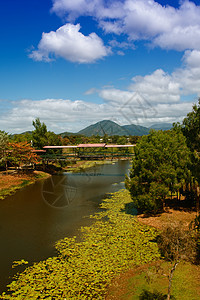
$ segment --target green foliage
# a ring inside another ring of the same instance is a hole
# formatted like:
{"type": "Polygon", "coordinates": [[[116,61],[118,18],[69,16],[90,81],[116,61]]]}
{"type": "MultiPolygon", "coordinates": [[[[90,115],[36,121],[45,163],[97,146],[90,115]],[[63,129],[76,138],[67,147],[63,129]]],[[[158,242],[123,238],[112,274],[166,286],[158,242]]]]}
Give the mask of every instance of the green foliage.
{"type": "MultiPolygon", "coordinates": [[[[37,120],[33,121],[33,125],[35,128],[35,129],[32,133],[33,142],[33,146],[37,149],[41,149],[46,145],[52,145],[57,146],[62,145],[61,139],[58,135],[53,132],[49,131],[47,131],[47,127],[43,122],[42,124],[39,118],[37,118],[35,119],[37,120]]],[[[58,153],[61,151],[57,149],[58,150],[50,150],[49,153],[58,153]]]]}
{"type": "Polygon", "coordinates": [[[199,97],[198,104],[193,105],[193,109],[192,112],[188,113],[186,118],[184,118],[182,127],[182,131],[187,140],[187,143],[193,154],[192,159],[192,166],[191,170],[193,175],[198,182],[200,182],[200,158],[199,154],[200,150],[200,99],[199,97]]]}
{"type": "Polygon", "coordinates": [[[10,139],[13,143],[13,141],[16,142],[26,142],[31,143],[32,137],[32,132],[24,132],[26,133],[18,134],[14,134],[13,137],[12,135],[10,139]]]}
{"type": "Polygon", "coordinates": [[[144,289],[140,295],[139,298],[139,300],[166,300],[166,295],[164,295],[161,293],[157,291],[151,292],[144,289]]]}
{"type": "Polygon", "coordinates": [[[76,237],[70,238],[66,238],[56,243],[56,247],[58,251],[58,256],[49,258],[47,260],[39,262],[28,268],[15,280],[9,285],[8,293],[1,294],[1,299],[82,299],[104,299],[106,290],[113,277],[132,266],[146,263],[159,258],[159,254],[157,244],[153,241],[158,234],[155,230],[144,225],[139,224],[135,217],[125,213],[124,209],[125,205],[131,201],[128,191],[124,190],[111,195],[113,196],[105,200],[100,207],[104,210],[90,217],[95,220],[92,226],[81,228],[82,234],[82,241],[77,242],[76,237]]]}
{"type": "Polygon", "coordinates": [[[9,140],[9,137],[7,133],[3,131],[0,130],[0,164],[4,163],[3,164],[6,162],[6,152],[9,140]]]}
{"type": "Polygon", "coordinates": [[[23,259],[19,260],[21,261],[13,261],[12,268],[13,268],[26,264],[28,264],[28,261],[26,261],[23,259]]]}
{"type": "Polygon", "coordinates": [[[32,133],[33,142],[33,146],[37,149],[42,149],[47,143],[47,128],[45,124],[41,122],[39,118],[36,118],[34,122],[32,123],[35,128],[35,129],[32,133]]]}
{"type": "Polygon", "coordinates": [[[200,151],[200,99],[199,97],[198,104],[199,105],[193,105],[193,111],[187,114],[187,116],[183,121],[183,126],[182,130],[187,139],[188,144],[191,149],[194,150],[200,151]]]}
{"type": "Polygon", "coordinates": [[[153,131],[147,136],[143,136],[135,148],[135,157],[133,160],[132,168],[130,172],[130,177],[126,179],[126,186],[129,190],[136,206],[140,212],[151,211],[156,212],[163,207],[166,196],[171,192],[178,191],[184,183],[188,180],[189,176],[188,166],[190,162],[189,151],[187,147],[185,139],[182,133],[174,130],[170,131],[153,131]]]}

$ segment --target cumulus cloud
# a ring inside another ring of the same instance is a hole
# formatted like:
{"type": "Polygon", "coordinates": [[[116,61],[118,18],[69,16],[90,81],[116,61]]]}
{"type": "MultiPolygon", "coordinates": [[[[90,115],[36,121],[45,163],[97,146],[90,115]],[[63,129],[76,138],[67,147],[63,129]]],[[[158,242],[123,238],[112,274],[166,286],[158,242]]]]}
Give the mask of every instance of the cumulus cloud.
{"type": "Polygon", "coordinates": [[[179,26],[172,28],[170,32],[167,32],[160,35],[154,39],[153,43],[155,46],[159,46],[164,49],[173,49],[179,51],[183,51],[186,49],[200,49],[200,28],[199,24],[194,26],[181,27],[179,26]]]}
{"type": "MultiPolygon", "coordinates": [[[[43,100],[29,100],[13,101],[11,106],[4,114],[0,108],[0,126],[1,130],[5,130],[11,133],[20,133],[29,130],[33,130],[32,123],[33,120],[38,117],[47,125],[49,130],[55,131],[57,133],[64,131],[70,131],[75,132],[81,130],[85,126],[89,125],[93,122],[102,120],[103,118],[108,119],[112,116],[112,106],[108,104],[99,104],[91,103],[80,100],[72,101],[68,99],[47,99],[43,100]]],[[[0,107],[4,105],[4,101],[1,102],[0,107]]]]}
{"type": "Polygon", "coordinates": [[[57,30],[42,34],[42,38],[38,46],[38,50],[35,50],[28,56],[37,61],[51,61],[53,56],[61,57],[72,62],[85,63],[92,63],[110,54],[110,49],[104,46],[102,39],[95,34],[97,33],[92,33],[88,36],[84,36],[80,31],[80,24],[74,25],[69,23],[64,25],[57,30]]]}
{"type": "Polygon", "coordinates": [[[67,20],[74,20],[74,19],[79,17],[80,16],[94,16],[94,17],[99,19],[106,18],[121,18],[124,16],[123,3],[120,1],[108,1],[110,2],[103,0],[72,0],[74,1],[68,0],[53,0],[53,4],[52,11],[62,17],[65,16],[67,20]]]}
{"type": "Polygon", "coordinates": [[[184,55],[183,60],[184,68],[178,68],[180,69],[174,71],[172,75],[173,79],[177,82],[179,82],[181,89],[181,93],[187,95],[193,94],[197,94],[198,97],[200,97],[200,51],[194,50],[192,51],[186,51],[184,55]]]}
{"type": "Polygon", "coordinates": [[[166,73],[163,70],[159,69],[149,75],[143,76],[136,76],[132,78],[133,83],[130,84],[127,91],[123,91],[118,89],[112,88],[102,89],[99,94],[104,100],[112,102],[116,102],[125,103],[131,99],[132,103],[137,99],[134,97],[135,93],[141,95],[143,99],[147,99],[151,104],[151,105],[155,105],[159,103],[178,103],[180,100],[180,96],[181,92],[180,85],[178,81],[173,79],[173,76],[166,73]]]}
{"type": "Polygon", "coordinates": [[[72,1],[68,0],[54,0],[52,11],[60,15],[65,15],[68,20],[74,20],[80,16],[91,16],[97,21],[99,26],[107,33],[122,34],[127,34],[129,39],[136,40],[148,40],[154,46],[158,46],[164,49],[174,49],[179,51],[183,51],[187,49],[200,49],[200,6],[188,0],[183,0],[178,8],[175,8],[171,6],[164,6],[153,0],[149,1],[143,0],[108,1],[104,0],[76,0],[72,1]]]}
{"type": "Polygon", "coordinates": [[[185,52],[182,60],[183,62],[182,66],[170,74],[166,73],[164,70],[160,69],[155,70],[153,73],[143,76],[136,76],[132,78],[132,82],[129,86],[128,91],[123,91],[113,88],[105,88],[100,92],[100,96],[107,101],[118,102],[123,103],[132,97],[133,93],[137,93],[141,95],[146,99],[153,105],[160,103],[165,104],[172,104],[179,103],[181,99],[181,96],[195,95],[200,98],[200,51],[196,50],[189,50],[185,52]]]}
{"type": "Polygon", "coordinates": [[[141,94],[152,103],[175,103],[179,101],[180,99],[180,86],[178,82],[174,80],[171,76],[166,73],[161,69],[159,69],[149,75],[143,76],[145,77],[139,76],[137,76],[133,78],[132,79],[134,83],[130,85],[130,89],[134,91],[136,91],[141,94]]]}
{"type": "MultiPolygon", "coordinates": [[[[49,130],[59,133],[66,131],[77,132],[87,126],[105,119],[114,121],[121,125],[130,124],[139,124],[148,126],[156,122],[170,122],[181,121],[192,108],[192,103],[190,102],[171,104],[157,104],[153,107],[148,101],[141,102],[138,97],[133,97],[126,102],[120,103],[120,94],[117,101],[107,101],[102,104],[91,103],[80,100],[74,101],[62,99],[29,100],[13,101],[11,107],[6,112],[1,110],[0,111],[0,129],[10,133],[20,133],[29,130],[33,130],[32,122],[35,118],[39,117],[42,122],[45,122],[49,130]]],[[[121,96],[126,98],[128,96],[127,92],[121,91],[121,96]]],[[[4,100],[0,105],[4,105],[4,100]]]]}

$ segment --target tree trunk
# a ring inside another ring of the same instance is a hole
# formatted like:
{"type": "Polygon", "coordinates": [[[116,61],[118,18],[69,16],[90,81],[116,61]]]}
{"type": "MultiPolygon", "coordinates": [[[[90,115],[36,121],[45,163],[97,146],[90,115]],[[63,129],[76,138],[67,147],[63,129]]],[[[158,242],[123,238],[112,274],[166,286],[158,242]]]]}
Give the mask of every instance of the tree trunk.
{"type": "Polygon", "coordinates": [[[6,174],[8,174],[8,163],[6,159],[5,164],[6,170],[6,174]]]}
{"type": "Polygon", "coordinates": [[[171,292],[172,279],[173,279],[174,272],[176,268],[179,263],[180,262],[175,262],[173,266],[170,271],[169,277],[169,281],[168,290],[167,300],[170,300],[171,292]]]}
{"type": "Polygon", "coordinates": [[[200,189],[198,185],[197,189],[197,193],[196,206],[197,214],[199,214],[199,208],[200,210],[199,203],[200,189]]]}

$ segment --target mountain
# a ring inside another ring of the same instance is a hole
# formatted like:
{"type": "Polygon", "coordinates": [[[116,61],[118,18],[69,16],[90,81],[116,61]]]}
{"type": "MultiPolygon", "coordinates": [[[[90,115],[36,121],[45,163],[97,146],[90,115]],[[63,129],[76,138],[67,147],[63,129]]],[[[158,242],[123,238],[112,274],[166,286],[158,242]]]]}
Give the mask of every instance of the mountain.
{"type": "Polygon", "coordinates": [[[78,132],[78,134],[83,134],[81,135],[89,136],[96,135],[103,136],[106,134],[110,136],[117,135],[124,136],[122,135],[127,135],[127,133],[125,129],[116,123],[112,121],[108,120],[103,120],[87,127],[84,129],[78,132]]]}
{"type": "Polygon", "coordinates": [[[129,125],[121,126],[114,122],[109,120],[103,120],[87,127],[84,129],[78,132],[78,134],[83,134],[81,135],[89,136],[96,135],[103,136],[106,134],[110,136],[117,135],[121,136],[126,135],[138,135],[140,136],[145,135],[149,133],[149,129],[145,127],[137,125],[129,125]]]}
{"type": "Polygon", "coordinates": [[[137,136],[147,135],[149,133],[149,129],[143,126],[131,124],[132,125],[125,125],[121,127],[124,128],[126,131],[127,132],[126,135],[130,135],[137,136]]]}
{"type": "Polygon", "coordinates": [[[157,123],[152,125],[148,128],[150,129],[161,130],[170,130],[172,128],[172,124],[170,123],[157,123]]]}
{"type": "Polygon", "coordinates": [[[59,134],[57,135],[59,135],[63,138],[66,136],[78,135],[78,133],[67,132],[63,132],[59,134]]]}

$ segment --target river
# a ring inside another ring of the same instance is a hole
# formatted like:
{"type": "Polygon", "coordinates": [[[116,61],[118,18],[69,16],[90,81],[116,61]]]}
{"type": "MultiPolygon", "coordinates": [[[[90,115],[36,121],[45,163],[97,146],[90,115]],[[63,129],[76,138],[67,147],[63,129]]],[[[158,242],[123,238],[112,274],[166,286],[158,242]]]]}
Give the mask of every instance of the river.
{"type": "Polygon", "coordinates": [[[91,169],[83,171],[79,173],[64,173],[53,176],[45,180],[37,182],[18,191],[15,195],[11,196],[0,202],[0,237],[1,241],[0,254],[0,292],[5,291],[6,286],[18,269],[12,269],[12,261],[24,259],[31,263],[39,261],[51,256],[56,255],[54,245],[56,241],[67,236],[77,235],[79,233],[78,229],[82,226],[91,224],[92,220],[86,217],[100,210],[99,205],[106,194],[114,192],[124,187],[124,179],[130,167],[130,161],[119,161],[114,163],[97,166],[91,169]]]}

